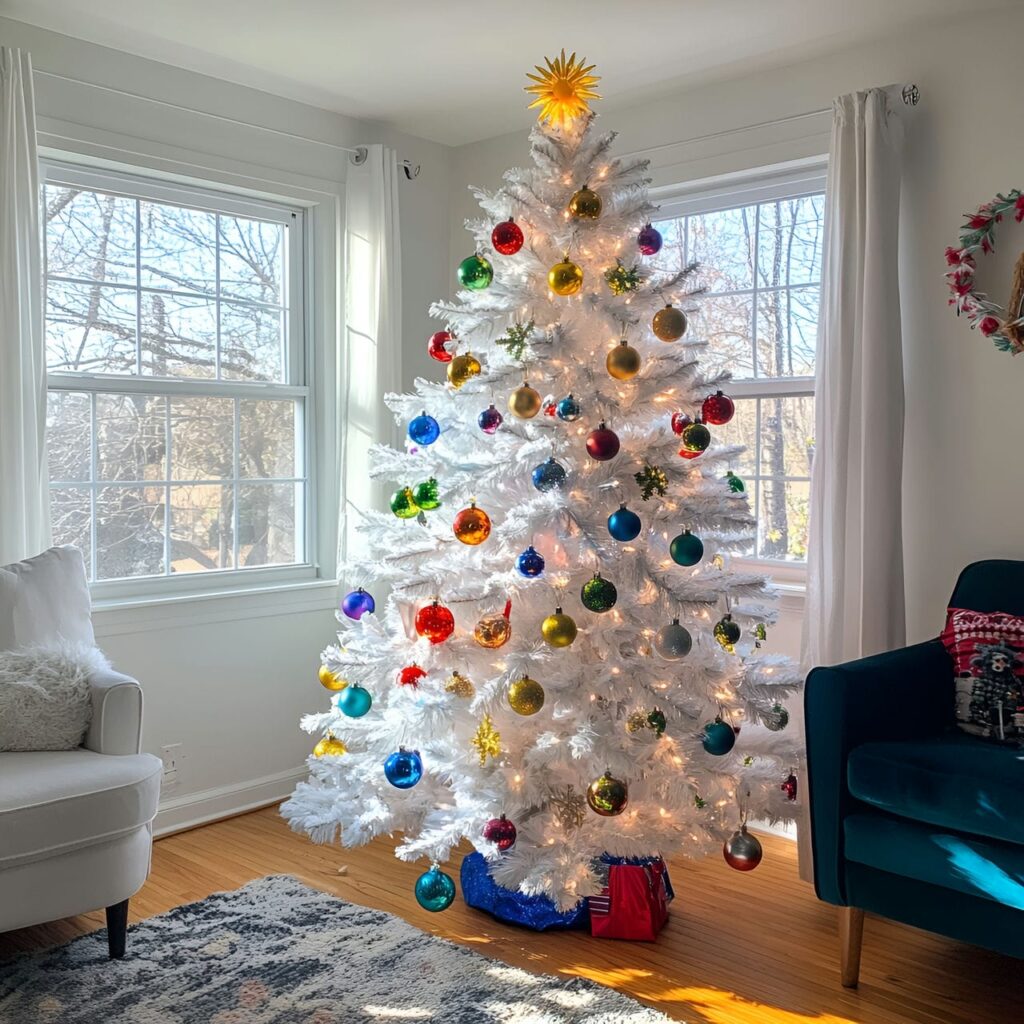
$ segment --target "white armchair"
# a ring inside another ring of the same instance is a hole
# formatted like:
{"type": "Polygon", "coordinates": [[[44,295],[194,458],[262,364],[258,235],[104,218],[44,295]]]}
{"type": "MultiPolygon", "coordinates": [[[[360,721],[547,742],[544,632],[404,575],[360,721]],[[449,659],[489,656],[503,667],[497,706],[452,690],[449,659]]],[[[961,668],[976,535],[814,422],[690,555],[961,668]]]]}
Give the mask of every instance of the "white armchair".
{"type": "MultiPolygon", "coordinates": [[[[162,764],[155,756],[140,753],[142,692],[137,680],[105,668],[90,676],[92,719],[82,745],[71,751],[0,752],[0,932],[106,907],[110,957],[124,956],[129,899],[142,887],[151,866],[152,824],[158,805],[162,764]]],[[[93,643],[88,590],[81,553],[71,547],[54,548],[32,559],[0,568],[0,651],[51,640],[93,643]]]]}

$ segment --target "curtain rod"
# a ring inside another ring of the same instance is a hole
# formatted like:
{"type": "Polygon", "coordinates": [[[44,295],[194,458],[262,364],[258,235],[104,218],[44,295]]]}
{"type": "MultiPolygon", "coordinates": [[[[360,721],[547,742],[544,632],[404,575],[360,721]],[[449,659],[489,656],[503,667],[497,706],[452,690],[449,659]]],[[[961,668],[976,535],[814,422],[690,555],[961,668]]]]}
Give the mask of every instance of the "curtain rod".
{"type": "MultiPolygon", "coordinates": [[[[158,105],[179,111],[203,116],[238,126],[250,128],[288,138],[353,154],[351,158],[353,163],[359,164],[366,160],[366,147],[353,148],[258,124],[144,95],[116,87],[88,81],[34,67],[32,75],[40,75],[57,79],[70,83],[100,90],[158,105]]],[[[420,172],[420,165],[414,165],[407,159],[399,162],[409,180],[416,178],[420,172]]]]}

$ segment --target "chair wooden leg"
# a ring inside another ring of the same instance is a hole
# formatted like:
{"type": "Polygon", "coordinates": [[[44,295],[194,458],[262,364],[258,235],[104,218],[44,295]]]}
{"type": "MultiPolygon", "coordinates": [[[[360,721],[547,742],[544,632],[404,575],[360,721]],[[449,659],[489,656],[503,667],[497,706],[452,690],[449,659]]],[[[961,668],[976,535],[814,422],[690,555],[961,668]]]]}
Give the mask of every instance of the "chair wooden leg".
{"type": "Polygon", "coordinates": [[[842,907],[840,911],[841,975],[842,986],[849,988],[857,988],[859,977],[864,919],[864,910],[852,907],[842,907]]]}
{"type": "Polygon", "coordinates": [[[108,947],[110,959],[119,959],[124,957],[126,945],[126,936],[128,917],[129,899],[106,908],[106,917],[108,936],[108,947]]]}

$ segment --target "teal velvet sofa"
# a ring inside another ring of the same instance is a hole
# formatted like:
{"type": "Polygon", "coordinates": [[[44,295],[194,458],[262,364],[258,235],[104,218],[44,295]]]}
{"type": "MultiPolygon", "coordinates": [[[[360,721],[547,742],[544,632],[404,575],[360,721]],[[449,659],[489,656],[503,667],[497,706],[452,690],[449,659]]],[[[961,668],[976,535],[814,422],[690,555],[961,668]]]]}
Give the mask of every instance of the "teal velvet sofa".
{"type": "MultiPolygon", "coordinates": [[[[809,797],[815,886],[819,898],[841,907],[842,983],[851,988],[858,982],[864,911],[1018,957],[1024,957],[1024,749],[987,742],[959,731],[954,722],[954,666],[939,639],[841,665],[813,669],[806,680],[805,697],[809,797]]],[[[949,606],[1024,616],[1024,562],[993,560],[974,563],[962,571],[949,606]]]]}

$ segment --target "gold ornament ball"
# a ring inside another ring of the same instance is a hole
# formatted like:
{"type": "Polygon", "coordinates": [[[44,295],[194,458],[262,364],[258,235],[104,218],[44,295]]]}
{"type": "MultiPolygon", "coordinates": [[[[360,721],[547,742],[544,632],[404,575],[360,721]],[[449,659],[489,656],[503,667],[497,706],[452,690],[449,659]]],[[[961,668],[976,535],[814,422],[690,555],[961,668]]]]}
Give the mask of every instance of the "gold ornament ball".
{"type": "Polygon", "coordinates": [[[584,276],[581,268],[565,256],[562,261],[551,267],[548,274],[548,283],[551,290],[559,296],[570,296],[579,292],[582,288],[584,276]]]}
{"type": "Polygon", "coordinates": [[[507,643],[511,636],[511,624],[509,618],[501,613],[495,613],[484,616],[479,620],[474,629],[474,638],[478,645],[487,649],[497,649],[507,643]]]}
{"type": "Polygon", "coordinates": [[[628,787],[626,783],[613,777],[608,771],[605,774],[591,783],[587,791],[587,803],[594,812],[603,817],[609,817],[619,815],[624,810],[628,801],[628,787]]]}
{"type": "Polygon", "coordinates": [[[321,665],[318,671],[318,679],[322,686],[331,691],[341,691],[349,685],[347,681],[338,677],[325,665],[321,665]]]}
{"type": "Polygon", "coordinates": [[[538,682],[527,676],[523,676],[511,684],[508,693],[509,703],[513,710],[523,716],[529,716],[538,712],[544,706],[545,696],[543,688],[538,682]]]}
{"type": "Polygon", "coordinates": [[[609,374],[614,378],[620,380],[627,380],[633,378],[639,371],[641,367],[641,357],[638,351],[623,339],[620,343],[615,346],[608,354],[606,360],[606,367],[609,374]]]}
{"type": "Polygon", "coordinates": [[[673,342],[678,340],[686,333],[688,322],[685,313],[672,305],[668,304],[654,315],[652,322],[653,333],[661,340],[665,342],[673,342]]]}
{"type": "Polygon", "coordinates": [[[473,684],[468,678],[457,671],[453,671],[447,680],[444,687],[445,691],[459,697],[467,699],[473,697],[475,693],[475,689],[473,684]]]}
{"type": "Polygon", "coordinates": [[[576,623],[572,617],[563,613],[561,608],[557,608],[555,612],[544,619],[541,625],[542,638],[552,647],[563,648],[570,646],[576,638],[578,631],[576,623]]]}
{"type": "Polygon", "coordinates": [[[627,732],[634,734],[644,729],[648,726],[647,716],[644,711],[633,711],[628,717],[626,721],[626,728],[627,732]]]}
{"type": "Polygon", "coordinates": [[[455,389],[459,389],[468,381],[480,373],[482,368],[480,362],[470,353],[464,353],[454,357],[448,365],[447,374],[448,380],[455,389]]]}
{"type": "Polygon", "coordinates": [[[483,543],[489,535],[491,530],[491,522],[488,515],[484,510],[477,508],[475,504],[471,504],[468,508],[464,509],[457,514],[453,523],[453,531],[456,537],[465,544],[474,546],[483,543]]]}
{"type": "Polygon", "coordinates": [[[347,753],[347,749],[344,743],[331,735],[327,735],[319,740],[314,748],[313,753],[315,757],[320,758],[326,756],[339,756],[347,753]]]}
{"type": "Polygon", "coordinates": [[[582,188],[575,192],[568,205],[569,216],[579,220],[596,220],[602,212],[603,203],[600,196],[585,184],[582,188]]]}
{"type": "Polygon", "coordinates": [[[542,401],[541,395],[525,381],[523,385],[515,390],[510,396],[508,402],[508,408],[515,416],[521,419],[529,419],[535,417],[541,409],[542,401]]]}

